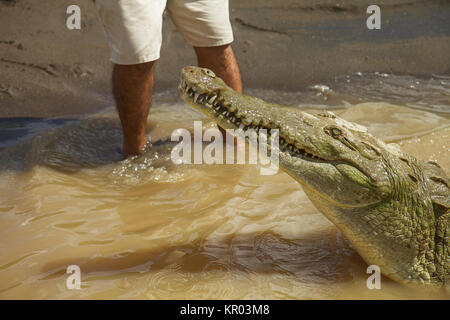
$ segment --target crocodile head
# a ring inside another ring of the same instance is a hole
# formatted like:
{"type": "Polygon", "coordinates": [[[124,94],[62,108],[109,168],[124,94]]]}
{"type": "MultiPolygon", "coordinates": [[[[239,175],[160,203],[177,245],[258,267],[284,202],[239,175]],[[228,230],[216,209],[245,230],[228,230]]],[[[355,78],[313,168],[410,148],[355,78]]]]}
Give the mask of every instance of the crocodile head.
{"type": "MultiPolygon", "coordinates": [[[[344,120],[329,112],[312,115],[294,108],[281,106],[235,92],[210,70],[196,67],[184,67],[178,92],[184,101],[209,117],[224,129],[253,129],[257,131],[279,129],[279,164],[282,169],[300,183],[308,196],[318,209],[342,231],[367,263],[378,265],[385,276],[406,283],[441,283],[448,277],[448,256],[436,255],[436,236],[437,220],[446,214],[447,207],[443,206],[438,216],[434,207],[432,189],[424,168],[417,160],[407,156],[368,133],[365,127],[344,120]]],[[[431,169],[436,177],[435,182],[447,183],[448,179],[442,171],[431,169]]],[[[448,232],[441,241],[448,241],[448,232]]],[[[448,197],[448,183],[447,188],[443,197],[448,197]]]]}

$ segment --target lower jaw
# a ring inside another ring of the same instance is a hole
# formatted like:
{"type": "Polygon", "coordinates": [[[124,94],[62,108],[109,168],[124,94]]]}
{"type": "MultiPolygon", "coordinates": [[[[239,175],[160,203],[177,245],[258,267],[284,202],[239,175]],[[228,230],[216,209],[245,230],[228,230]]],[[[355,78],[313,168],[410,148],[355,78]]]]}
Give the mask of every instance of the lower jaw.
{"type": "Polygon", "coordinates": [[[211,108],[198,104],[197,104],[190,100],[190,98],[183,95],[181,95],[182,100],[192,107],[206,115],[209,118],[219,125],[222,129],[238,129],[238,127],[226,118],[220,119],[215,115],[211,108]]]}

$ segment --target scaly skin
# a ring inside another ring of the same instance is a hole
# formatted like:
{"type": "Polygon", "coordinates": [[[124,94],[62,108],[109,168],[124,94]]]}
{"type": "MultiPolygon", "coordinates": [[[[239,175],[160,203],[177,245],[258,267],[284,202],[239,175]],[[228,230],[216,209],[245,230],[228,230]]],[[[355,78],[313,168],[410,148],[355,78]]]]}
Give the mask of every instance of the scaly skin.
{"type": "Polygon", "coordinates": [[[210,70],[196,67],[185,67],[182,71],[182,78],[179,88],[180,95],[185,102],[208,116],[224,129],[266,129],[278,129],[280,136],[279,166],[302,185],[306,193],[317,208],[342,231],[367,263],[378,265],[385,276],[402,283],[442,286],[448,281],[450,270],[449,250],[450,230],[450,180],[436,163],[419,161],[386,144],[369,134],[366,128],[346,121],[330,113],[312,115],[296,109],[269,103],[257,98],[240,94],[230,88],[210,70]]]}

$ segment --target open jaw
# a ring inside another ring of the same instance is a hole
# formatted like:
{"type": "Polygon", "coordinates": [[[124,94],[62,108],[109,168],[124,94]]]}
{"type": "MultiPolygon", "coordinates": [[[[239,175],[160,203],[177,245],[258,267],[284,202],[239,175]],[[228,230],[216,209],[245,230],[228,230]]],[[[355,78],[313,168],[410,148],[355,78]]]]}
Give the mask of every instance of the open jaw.
{"type": "MultiPolygon", "coordinates": [[[[178,89],[183,99],[189,104],[204,113],[217,122],[218,125],[224,129],[242,129],[244,132],[254,130],[257,134],[257,143],[259,139],[260,130],[265,129],[267,134],[267,137],[271,137],[271,129],[279,129],[279,151],[289,156],[311,162],[322,163],[329,163],[332,161],[320,157],[291,139],[285,130],[271,122],[271,124],[264,119],[253,119],[244,112],[240,110],[234,105],[226,102],[220,91],[210,92],[202,92],[194,86],[189,84],[182,79],[178,89]]],[[[267,138],[267,141],[269,148],[271,139],[267,138]]]]}

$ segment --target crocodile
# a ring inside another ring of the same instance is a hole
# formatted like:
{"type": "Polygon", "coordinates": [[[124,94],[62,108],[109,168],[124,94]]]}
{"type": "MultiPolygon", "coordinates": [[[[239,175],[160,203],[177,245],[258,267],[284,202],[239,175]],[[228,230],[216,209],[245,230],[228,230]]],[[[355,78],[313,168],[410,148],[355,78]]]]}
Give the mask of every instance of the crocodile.
{"type": "Polygon", "coordinates": [[[307,113],[296,108],[269,103],[258,98],[238,93],[225,84],[223,80],[208,69],[189,66],[183,68],[178,91],[184,101],[213,120],[223,129],[255,130],[259,137],[261,133],[277,129],[278,137],[279,167],[298,182],[317,209],[339,228],[365,262],[379,267],[383,275],[402,284],[432,288],[445,286],[449,283],[450,265],[449,255],[450,249],[450,180],[441,167],[434,161],[422,161],[405,154],[397,147],[385,143],[368,132],[366,127],[345,120],[330,112],[307,113]]]}

